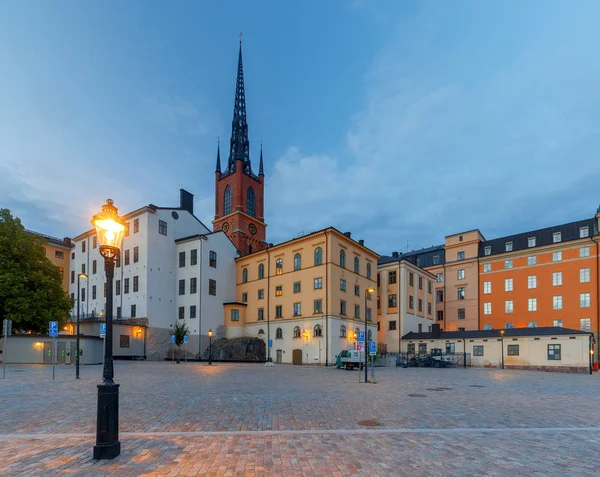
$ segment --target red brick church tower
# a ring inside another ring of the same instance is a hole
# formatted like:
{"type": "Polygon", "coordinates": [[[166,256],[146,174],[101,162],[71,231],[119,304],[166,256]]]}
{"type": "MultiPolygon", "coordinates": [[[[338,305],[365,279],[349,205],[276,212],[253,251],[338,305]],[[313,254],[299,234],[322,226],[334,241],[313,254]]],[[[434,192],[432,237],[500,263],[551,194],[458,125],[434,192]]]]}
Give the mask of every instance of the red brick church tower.
{"type": "Polygon", "coordinates": [[[236,88],[229,156],[226,169],[221,172],[220,149],[218,145],[216,168],[216,187],[214,231],[222,230],[229,236],[241,255],[245,255],[266,248],[266,225],[264,221],[264,176],[262,150],[261,144],[259,171],[258,176],[252,171],[249,153],[249,145],[243,71],[241,40],[240,44],[236,88]]]}

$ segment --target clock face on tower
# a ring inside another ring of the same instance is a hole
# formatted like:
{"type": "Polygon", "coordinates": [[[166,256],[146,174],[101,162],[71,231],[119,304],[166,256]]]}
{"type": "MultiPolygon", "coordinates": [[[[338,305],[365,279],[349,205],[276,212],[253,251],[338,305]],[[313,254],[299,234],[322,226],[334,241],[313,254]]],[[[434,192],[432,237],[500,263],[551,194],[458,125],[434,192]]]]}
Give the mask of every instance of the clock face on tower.
{"type": "Polygon", "coordinates": [[[249,230],[252,235],[255,235],[257,232],[257,228],[255,224],[250,224],[249,226],[249,230]]]}
{"type": "Polygon", "coordinates": [[[222,226],[222,231],[226,233],[229,229],[229,225],[228,222],[224,222],[222,226]]]}

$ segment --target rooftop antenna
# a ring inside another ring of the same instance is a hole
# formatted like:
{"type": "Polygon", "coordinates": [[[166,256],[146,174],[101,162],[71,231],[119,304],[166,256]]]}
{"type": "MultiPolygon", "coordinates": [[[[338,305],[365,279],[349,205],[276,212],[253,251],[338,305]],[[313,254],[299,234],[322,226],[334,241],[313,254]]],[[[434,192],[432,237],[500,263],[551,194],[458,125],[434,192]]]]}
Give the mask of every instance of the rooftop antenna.
{"type": "Polygon", "coordinates": [[[406,251],[409,252],[409,248],[410,240],[407,239],[406,242],[406,251]]]}

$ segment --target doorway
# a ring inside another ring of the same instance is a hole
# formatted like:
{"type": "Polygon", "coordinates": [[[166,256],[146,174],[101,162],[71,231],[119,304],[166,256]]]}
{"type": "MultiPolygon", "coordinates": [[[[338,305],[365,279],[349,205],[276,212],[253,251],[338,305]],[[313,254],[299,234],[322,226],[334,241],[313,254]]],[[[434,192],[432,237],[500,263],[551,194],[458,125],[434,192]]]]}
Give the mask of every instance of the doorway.
{"type": "Polygon", "coordinates": [[[281,364],[282,362],[282,350],[278,349],[277,351],[276,349],[276,362],[277,364],[281,364]]]}
{"type": "Polygon", "coordinates": [[[293,351],[293,355],[292,364],[295,365],[302,365],[302,349],[294,349],[293,351]]]}
{"type": "Polygon", "coordinates": [[[48,342],[44,342],[44,353],[43,364],[52,364],[53,360],[53,352],[52,341],[48,342]]]}

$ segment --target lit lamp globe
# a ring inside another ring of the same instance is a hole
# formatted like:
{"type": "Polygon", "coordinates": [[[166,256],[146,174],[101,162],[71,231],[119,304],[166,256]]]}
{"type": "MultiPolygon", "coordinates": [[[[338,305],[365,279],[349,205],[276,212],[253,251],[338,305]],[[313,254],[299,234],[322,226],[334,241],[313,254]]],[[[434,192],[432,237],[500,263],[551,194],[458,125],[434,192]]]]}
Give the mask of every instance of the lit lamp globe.
{"type": "Polygon", "coordinates": [[[113,199],[108,199],[102,207],[102,211],[94,216],[91,222],[96,230],[100,253],[106,259],[114,260],[120,255],[120,246],[125,229],[125,225],[118,215],[118,210],[114,205],[113,199]]]}

